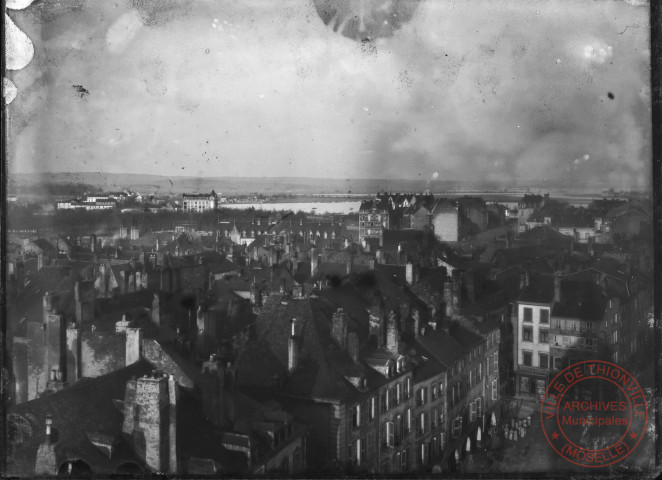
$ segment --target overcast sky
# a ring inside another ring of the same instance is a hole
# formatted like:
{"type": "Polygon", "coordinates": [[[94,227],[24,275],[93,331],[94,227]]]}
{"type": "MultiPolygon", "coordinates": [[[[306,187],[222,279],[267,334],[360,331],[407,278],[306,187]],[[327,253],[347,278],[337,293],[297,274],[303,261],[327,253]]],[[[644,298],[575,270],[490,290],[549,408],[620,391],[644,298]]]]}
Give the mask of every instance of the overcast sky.
{"type": "Polygon", "coordinates": [[[311,176],[345,178],[433,178],[459,180],[481,178],[494,180],[525,179],[553,180],[575,185],[599,180],[620,188],[646,187],[650,177],[649,7],[642,0],[514,0],[510,1],[430,0],[402,5],[386,0],[194,0],[41,1],[10,15],[35,43],[35,57],[26,69],[9,73],[19,93],[9,108],[11,119],[10,170],[15,171],[91,171],[213,176],[311,176]],[[350,3],[332,18],[334,3],[350,3]],[[355,12],[363,14],[356,23],[342,21],[355,12]]]}

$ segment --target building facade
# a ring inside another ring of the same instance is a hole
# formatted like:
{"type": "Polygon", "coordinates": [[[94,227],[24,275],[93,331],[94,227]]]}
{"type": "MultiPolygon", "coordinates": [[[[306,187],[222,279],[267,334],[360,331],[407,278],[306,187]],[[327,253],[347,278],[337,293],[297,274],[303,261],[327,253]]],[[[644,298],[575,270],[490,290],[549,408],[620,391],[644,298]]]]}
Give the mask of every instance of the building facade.
{"type": "Polygon", "coordinates": [[[183,194],[183,211],[191,213],[199,213],[207,211],[215,211],[218,207],[218,196],[213,189],[209,194],[183,194]]]}

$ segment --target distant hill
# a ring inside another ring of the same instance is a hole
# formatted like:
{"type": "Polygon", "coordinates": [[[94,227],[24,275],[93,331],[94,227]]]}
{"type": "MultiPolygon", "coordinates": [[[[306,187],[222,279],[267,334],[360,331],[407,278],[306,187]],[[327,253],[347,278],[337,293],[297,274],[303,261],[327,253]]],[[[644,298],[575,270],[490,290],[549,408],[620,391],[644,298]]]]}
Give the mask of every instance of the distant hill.
{"type": "Polygon", "coordinates": [[[523,191],[527,188],[536,189],[553,189],[552,185],[537,184],[505,185],[501,183],[478,180],[474,182],[461,182],[449,180],[438,180],[431,182],[423,180],[379,179],[326,179],[302,177],[204,177],[166,176],[146,174],[125,174],[94,172],[70,172],[68,173],[16,173],[9,179],[8,186],[10,191],[41,183],[58,184],[83,184],[92,185],[104,190],[120,190],[125,188],[142,193],[153,193],[178,195],[184,192],[208,192],[213,189],[218,193],[229,195],[256,193],[269,194],[289,193],[304,194],[326,193],[331,194],[370,194],[380,191],[403,192],[419,192],[429,188],[433,193],[444,191],[519,191],[523,191]]]}

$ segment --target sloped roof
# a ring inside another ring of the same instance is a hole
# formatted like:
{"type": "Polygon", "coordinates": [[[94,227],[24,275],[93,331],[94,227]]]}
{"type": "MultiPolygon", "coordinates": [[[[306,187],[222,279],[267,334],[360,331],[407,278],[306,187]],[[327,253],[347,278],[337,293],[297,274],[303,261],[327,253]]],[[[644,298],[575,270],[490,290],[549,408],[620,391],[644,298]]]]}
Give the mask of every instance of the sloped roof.
{"type": "Polygon", "coordinates": [[[140,360],[132,365],[103,376],[92,379],[83,379],[66,389],[9,408],[8,414],[29,417],[34,424],[34,436],[19,447],[8,459],[7,474],[25,477],[33,477],[37,448],[45,439],[45,422],[48,415],[52,415],[53,427],[57,434],[56,452],[58,463],[62,463],[67,459],[82,459],[92,467],[93,471],[100,473],[113,473],[120,464],[126,461],[131,461],[141,464],[128,446],[118,448],[115,454],[110,458],[90,442],[85,432],[99,432],[120,439],[123,415],[115,406],[113,400],[123,400],[127,381],[133,376],[139,376],[149,373],[153,368],[144,360],[140,360]]]}
{"type": "MultiPolygon", "coordinates": [[[[239,381],[247,385],[273,389],[302,397],[322,399],[329,401],[341,401],[353,398],[360,393],[347,379],[345,375],[362,375],[371,389],[388,380],[362,362],[354,363],[347,352],[340,349],[331,336],[331,320],[337,306],[327,299],[307,299],[283,301],[285,297],[271,294],[265,302],[257,326],[257,340],[248,344],[235,361],[239,381]],[[290,332],[290,321],[293,317],[297,319],[296,328],[299,345],[299,367],[291,375],[287,373],[288,343],[290,332]]],[[[361,357],[381,354],[393,360],[393,354],[377,349],[367,350],[364,344],[361,348],[361,357]]],[[[356,331],[357,319],[349,312],[348,332],[356,331]]]]}
{"type": "Polygon", "coordinates": [[[554,277],[550,275],[530,275],[529,285],[524,288],[520,294],[519,299],[520,302],[542,303],[547,304],[552,302],[554,298],[554,277]]]}
{"type": "Polygon", "coordinates": [[[561,302],[555,302],[552,311],[552,315],[557,316],[571,318],[577,318],[583,320],[600,321],[603,317],[607,299],[600,286],[593,282],[562,281],[561,286],[561,302]]]}
{"type": "Polygon", "coordinates": [[[467,353],[467,349],[459,342],[453,338],[450,334],[446,333],[437,326],[437,330],[426,329],[425,334],[420,336],[414,346],[417,342],[421,350],[427,353],[448,368],[454,363],[463,357],[467,353]]]}

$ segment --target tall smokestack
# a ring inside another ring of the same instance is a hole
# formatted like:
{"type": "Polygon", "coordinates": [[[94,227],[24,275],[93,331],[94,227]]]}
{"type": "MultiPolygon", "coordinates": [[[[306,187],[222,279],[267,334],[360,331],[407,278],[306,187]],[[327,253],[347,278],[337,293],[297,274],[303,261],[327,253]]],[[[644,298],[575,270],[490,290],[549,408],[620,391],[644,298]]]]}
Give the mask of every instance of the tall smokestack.
{"type": "Polygon", "coordinates": [[[554,302],[556,302],[557,303],[561,301],[561,277],[559,273],[555,273],[554,278],[554,302]]]}
{"type": "Polygon", "coordinates": [[[291,375],[298,367],[299,351],[298,339],[296,335],[296,319],[292,319],[290,322],[291,326],[291,332],[290,336],[288,340],[288,371],[291,375]]]}

